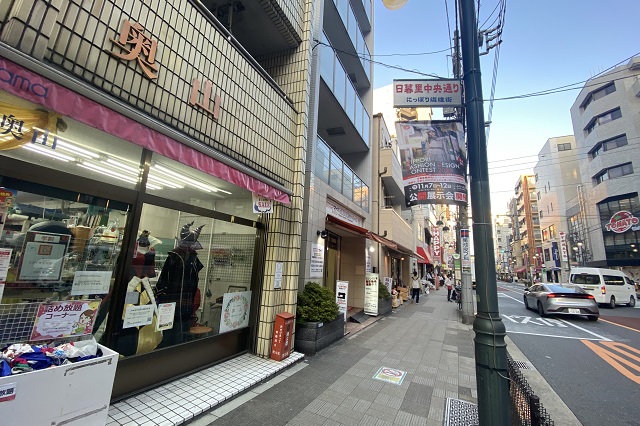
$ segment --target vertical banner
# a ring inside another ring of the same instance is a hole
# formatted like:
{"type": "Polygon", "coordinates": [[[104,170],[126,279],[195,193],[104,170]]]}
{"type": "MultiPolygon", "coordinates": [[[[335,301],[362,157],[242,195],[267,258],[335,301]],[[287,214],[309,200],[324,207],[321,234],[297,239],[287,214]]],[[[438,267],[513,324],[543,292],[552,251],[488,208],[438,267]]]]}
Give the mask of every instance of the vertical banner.
{"type": "Polygon", "coordinates": [[[561,254],[561,259],[563,262],[567,262],[568,258],[568,252],[566,242],[566,233],[562,232],[559,232],[560,240],[561,248],[560,246],[561,254]]]}
{"type": "Polygon", "coordinates": [[[440,228],[436,226],[432,227],[433,243],[433,248],[434,262],[437,262],[436,261],[440,263],[442,262],[441,253],[441,239],[440,228]]]}
{"type": "Polygon", "coordinates": [[[401,162],[405,192],[405,202],[407,207],[422,204],[446,204],[465,205],[467,201],[466,167],[467,163],[463,125],[459,122],[451,121],[416,121],[412,122],[395,122],[398,145],[400,150],[401,162]]]}
{"type": "Polygon", "coordinates": [[[462,271],[465,272],[470,272],[471,266],[470,255],[470,251],[469,230],[467,229],[460,229],[460,240],[461,244],[460,251],[461,249],[462,271]]]}
{"type": "Polygon", "coordinates": [[[347,307],[348,293],[348,289],[349,281],[336,281],[336,302],[339,308],[339,313],[342,313],[346,322],[347,319],[347,307]]]}
{"type": "Polygon", "coordinates": [[[379,275],[376,273],[367,273],[365,279],[365,288],[364,309],[364,313],[369,315],[378,316],[378,295],[379,275]]]}
{"type": "Polygon", "coordinates": [[[552,259],[554,260],[554,264],[556,267],[560,267],[560,257],[559,253],[558,244],[557,242],[552,242],[552,259]]]}

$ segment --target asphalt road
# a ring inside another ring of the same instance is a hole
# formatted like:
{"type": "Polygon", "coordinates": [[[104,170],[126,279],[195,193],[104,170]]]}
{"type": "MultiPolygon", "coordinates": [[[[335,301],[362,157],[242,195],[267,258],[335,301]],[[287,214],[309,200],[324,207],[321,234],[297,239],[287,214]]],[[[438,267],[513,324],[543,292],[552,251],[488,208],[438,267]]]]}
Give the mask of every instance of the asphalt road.
{"type": "Polygon", "coordinates": [[[498,282],[498,297],[500,313],[508,335],[581,422],[585,425],[640,425],[640,314],[640,302],[636,308],[620,307],[613,309],[600,307],[600,320],[596,322],[588,321],[586,317],[553,317],[541,318],[536,312],[525,309],[523,301],[523,288],[522,284],[498,282]]]}

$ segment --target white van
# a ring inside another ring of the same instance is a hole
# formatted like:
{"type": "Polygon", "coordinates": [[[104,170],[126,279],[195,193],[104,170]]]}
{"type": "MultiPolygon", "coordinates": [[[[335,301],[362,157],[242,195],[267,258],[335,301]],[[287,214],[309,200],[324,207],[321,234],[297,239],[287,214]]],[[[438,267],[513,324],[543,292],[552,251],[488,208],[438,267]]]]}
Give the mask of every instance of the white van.
{"type": "Polygon", "coordinates": [[[596,302],[600,304],[608,304],[611,309],[616,305],[627,304],[627,306],[634,307],[636,303],[636,294],[634,282],[627,276],[622,271],[610,269],[586,267],[576,267],[571,269],[570,278],[570,283],[575,284],[594,296],[596,302]]]}

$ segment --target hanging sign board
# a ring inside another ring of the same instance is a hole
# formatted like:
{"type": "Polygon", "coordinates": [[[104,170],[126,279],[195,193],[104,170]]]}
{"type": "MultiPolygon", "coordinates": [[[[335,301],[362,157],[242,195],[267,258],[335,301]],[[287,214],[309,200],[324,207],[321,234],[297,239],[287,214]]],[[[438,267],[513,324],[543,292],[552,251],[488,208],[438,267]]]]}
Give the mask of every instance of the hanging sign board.
{"type": "Polygon", "coordinates": [[[566,262],[568,259],[568,252],[566,242],[566,233],[562,232],[559,232],[561,248],[561,257],[562,261],[566,262]]]}
{"type": "Polygon", "coordinates": [[[463,272],[470,272],[471,268],[470,253],[470,246],[469,229],[461,229],[460,232],[461,247],[461,252],[462,268],[463,272]]]}
{"type": "Polygon", "coordinates": [[[446,107],[459,107],[463,106],[462,97],[462,80],[440,79],[408,80],[393,80],[393,98],[394,108],[446,107]]]}
{"type": "Polygon", "coordinates": [[[261,196],[254,193],[252,193],[253,201],[253,213],[258,213],[256,214],[264,213],[268,214],[273,212],[273,201],[270,199],[261,196]]]}
{"type": "Polygon", "coordinates": [[[379,275],[376,273],[367,273],[365,277],[365,290],[364,309],[364,313],[369,315],[378,316],[378,295],[379,275]]]}
{"type": "Polygon", "coordinates": [[[336,281],[336,302],[339,308],[339,313],[342,313],[346,322],[347,319],[347,307],[348,293],[348,289],[349,281],[336,281]]]}

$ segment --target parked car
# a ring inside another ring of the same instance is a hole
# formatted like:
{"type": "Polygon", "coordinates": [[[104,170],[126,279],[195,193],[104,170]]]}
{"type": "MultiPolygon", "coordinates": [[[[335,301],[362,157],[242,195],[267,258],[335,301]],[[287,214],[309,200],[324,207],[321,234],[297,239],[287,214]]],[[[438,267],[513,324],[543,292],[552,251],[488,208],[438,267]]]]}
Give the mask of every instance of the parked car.
{"type": "Polygon", "coordinates": [[[625,274],[621,271],[612,269],[585,267],[580,267],[571,269],[570,280],[570,284],[578,285],[588,293],[594,296],[597,303],[602,304],[606,304],[611,308],[615,308],[616,305],[626,304],[631,307],[634,307],[636,303],[636,291],[634,282],[625,274]]]}
{"type": "Polygon", "coordinates": [[[589,320],[596,321],[599,317],[599,309],[594,296],[583,290],[580,286],[572,285],[564,285],[541,283],[530,286],[524,293],[524,304],[527,309],[536,309],[541,317],[543,317],[549,314],[570,315],[586,315],[589,320]]]}

